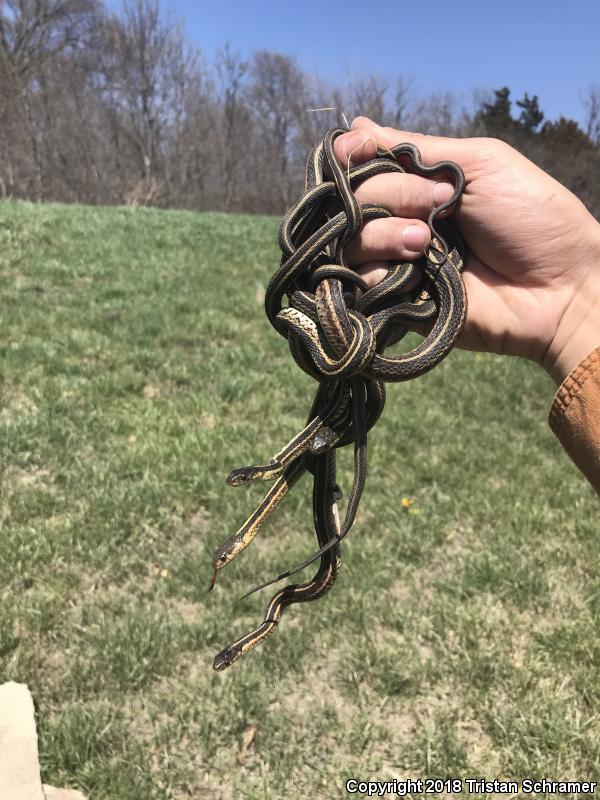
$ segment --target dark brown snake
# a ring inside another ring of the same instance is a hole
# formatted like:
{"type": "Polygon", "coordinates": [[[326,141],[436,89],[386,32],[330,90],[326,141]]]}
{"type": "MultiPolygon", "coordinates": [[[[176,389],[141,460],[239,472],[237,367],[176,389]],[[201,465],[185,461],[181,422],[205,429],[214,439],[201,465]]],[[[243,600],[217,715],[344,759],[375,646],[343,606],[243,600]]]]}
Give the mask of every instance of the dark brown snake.
{"type": "Polygon", "coordinates": [[[347,130],[340,128],[330,130],[307,158],[304,196],[286,213],[279,229],[282,262],[266,289],[265,310],[274,329],[288,340],[290,351],[298,366],[320,383],[305,428],[267,463],[233,470],[227,482],[235,486],[258,480],[275,480],[272,487],[254,513],[214,554],[211,589],[220,570],[246,548],[295,482],[306,472],[313,474],[313,515],[319,550],[300,564],[247,594],[291,575],[320,558],[316,575],[306,583],[286,586],[271,599],[262,624],[221,651],[214,660],[214,670],[224,670],[274,631],[286,606],[318,599],[331,589],[340,567],[340,541],[352,528],[367,476],[367,432],[377,423],[385,404],[385,382],[405,381],[420,376],[438,364],[452,349],[465,324],[467,298],[461,274],[465,253],[461,238],[448,220],[437,218],[459,200],[464,187],[464,176],[459,166],[447,160],[425,167],[415,145],[401,144],[389,150],[378,149],[376,158],[344,170],[332,151],[335,139],[347,130]],[[390,264],[384,280],[372,289],[346,264],[345,247],[366,221],[393,216],[384,206],[358,203],[352,191],[367,178],[390,172],[408,172],[428,178],[450,176],[455,189],[450,200],[432,210],[427,221],[432,239],[427,252],[416,261],[390,264]],[[354,445],[354,477],[343,522],[338,521],[337,504],[340,494],[335,475],[335,448],[354,445]],[[416,322],[426,324],[431,330],[413,350],[393,357],[384,355],[385,348],[401,340],[416,322]]]}

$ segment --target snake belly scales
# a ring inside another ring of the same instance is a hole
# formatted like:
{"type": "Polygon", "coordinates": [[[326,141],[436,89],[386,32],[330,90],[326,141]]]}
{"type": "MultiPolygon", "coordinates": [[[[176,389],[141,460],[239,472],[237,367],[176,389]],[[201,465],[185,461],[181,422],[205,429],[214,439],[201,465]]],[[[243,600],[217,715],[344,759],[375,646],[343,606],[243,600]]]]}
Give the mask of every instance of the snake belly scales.
{"type": "Polygon", "coordinates": [[[243,551],[300,477],[306,473],[313,475],[313,514],[318,550],[300,564],[247,594],[286,578],[318,559],[320,564],[313,578],[303,583],[286,585],[270,599],[262,624],[217,653],[212,667],[221,672],[274,632],[287,605],[320,599],[330,590],[339,572],[341,557],[340,541],[352,527],[366,480],[368,431],[375,425],[385,406],[385,383],[409,380],[427,372],[440,362],[453,347],[465,324],[467,298],[461,273],[466,253],[463,242],[452,224],[438,215],[451,209],[464,191],[464,174],[458,165],[446,160],[426,167],[416,146],[405,142],[389,150],[378,148],[374,159],[344,169],[334,157],[334,140],[347,129],[335,128],[312,150],[306,165],[304,196],[285,214],[278,232],[282,263],[269,282],[265,296],[265,311],[273,328],[286,339],[295,362],[319,383],[305,428],[266,463],[233,470],[226,481],[234,487],[254,481],[272,481],[272,486],[256,510],[214,554],[211,591],[219,571],[243,551]],[[394,172],[453,181],[454,190],[450,200],[432,209],[427,221],[432,238],[428,249],[418,260],[389,264],[385,278],[372,289],[346,264],[345,247],[366,221],[393,216],[384,206],[358,203],[353,189],[372,176],[394,172]],[[342,494],[336,482],[336,449],[348,445],[354,446],[354,475],[343,521],[339,519],[337,502],[342,494]],[[429,331],[414,349],[399,355],[385,355],[385,348],[397,344],[417,322],[429,331]]]}

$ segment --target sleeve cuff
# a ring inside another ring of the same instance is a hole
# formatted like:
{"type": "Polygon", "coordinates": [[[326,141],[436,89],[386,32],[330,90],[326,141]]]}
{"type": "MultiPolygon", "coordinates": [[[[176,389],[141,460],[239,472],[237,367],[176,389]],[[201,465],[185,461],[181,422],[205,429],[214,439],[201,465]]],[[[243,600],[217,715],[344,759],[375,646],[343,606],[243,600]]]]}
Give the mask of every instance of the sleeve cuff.
{"type": "Polygon", "coordinates": [[[600,347],[598,347],[567,376],[557,391],[549,416],[549,425],[570,457],[600,494],[600,347]]]}

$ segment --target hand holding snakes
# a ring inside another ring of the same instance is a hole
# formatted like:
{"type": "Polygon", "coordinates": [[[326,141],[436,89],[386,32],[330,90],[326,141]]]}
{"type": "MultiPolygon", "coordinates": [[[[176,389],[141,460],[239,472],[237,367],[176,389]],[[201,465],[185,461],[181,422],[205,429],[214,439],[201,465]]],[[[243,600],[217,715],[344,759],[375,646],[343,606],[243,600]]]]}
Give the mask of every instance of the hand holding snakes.
{"type": "Polygon", "coordinates": [[[438,364],[452,349],[465,324],[467,298],[461,274],[465,255],[463,241],[449,221],[437,219],[461,198],[465,178],[459,166],[449,160],[426,166],[414,144],[401,144],[390,150],[378,149],[376,159],[345,169],[336,161],[332,143],[346,130],[339,128],[330,130],[307,158],[304,196],[284,215],[279,231],[282,263],[267,285],[264,308],[274,329],[287,340],[295,362],[319,383],[305,428],[265,464],[234,469],[227,482],[235,487],[256,480],[275,481],[254,514],[214,553],[211,591],[219,571],[245,549],[294,484],[307,472],[313,474],[313,515],[319,549],[305,561],[247,594],[291,575],[320,558],[316,574],[309,582],[287,586],[272,597],[262,624],[221,651],[214,660],[214,669],[221,671],[273,633],[287,605],[318,599],[330,590],[338,574],[341,560],[340,542],[353,526],[367,474],[367,432],[377,423],[385,404],[385,382],[405,381],[420,376],[438,364]],[[455,187],[451,199],[432,210],[427,221],[432,239],[426,254],[413,262],[390,264],[384,280],[372,289],[346,263],[344,248],[368,220],[393,216],[384,206],[358,203],[352,189],[368,178],[391,171],[412,173],[425,177],[449,175],[455,187]],[[335,449],[354,444],[354,477],[343,522],[339,520],[337,502],[341,494],[336,482],[335,449]],[[401,355],[385,356],[384,349],[400,341],[416,322],[426,324],[431,330],[415,348],[401,355]]]}

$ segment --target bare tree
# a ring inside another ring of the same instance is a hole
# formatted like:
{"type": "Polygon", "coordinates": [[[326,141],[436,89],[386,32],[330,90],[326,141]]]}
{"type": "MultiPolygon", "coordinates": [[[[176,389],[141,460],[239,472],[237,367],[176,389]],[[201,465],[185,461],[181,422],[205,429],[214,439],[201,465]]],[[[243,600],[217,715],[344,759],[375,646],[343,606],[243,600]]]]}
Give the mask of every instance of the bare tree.
{"type": "Polygon", "coordinates": [[[17,75],[21,77],[30,77],[54,58],[69,48],[76,48],[81,45],[85,30],[89,26],[90,13],[98,10],[98,4],[91,0],[0,0],[0,67],[8,78],[17,75]]]}
{"type": "Polygon", "coordinates": [[[360,78],[350,83],[348,88],[349,100],[349,107],[347,112],[352,117],[359,115],[366,116],[381,123],[387,115],[386,110],[386,98],[388,90],[387,84],[379,76],[371,76],[366,78],[360,78]]]}
{"type": "Polygon", "coordinates": [[[304,82],[304,76],[293,59],[278,53],[259,51],[252,57],[250,65],[250,84],[248,92],[249,100],[255,115],[260,138],[260,149],[259,154],[263,178],[261,189],[264,197],[268,197],[268,210],[278,211],[287,206],[299,187],[299,177],[292,167],[292,144],[298,132],[297,119],[305,113],[307,97],[304,82]]]}
{"type": "Polygon", "coordinates": [[[410,124],[413,130],[425,133],[443,136],[448,136],[454,133],[457,121],[458,105],[454,94],[449,91],[432,93],[429,97],[417,103],[410,116],[410,124]]]}
{"type": "Polygon", "coordinates": [[[400,128],[405,125],[408,117],[409,100],[411,88],[411,80],[401,76],[397,78],[396,82],[394,102],[394,109],[389,122],[393,127],[400,128]]]}
{"type": "Polygon", "coordinates": [[[2,115],[13,131],[12,143],[21,143],[24,131],[30,148],[27,154],[21,145],[5,150],[2,167],[10,185],[35,199],[43,199],[45,195],[45,167],[42,150],[43,124],[39,113],[48,125],[47,109],[40,109],[39,99],[43,96],[45,70],[57,59],[84,46],[91,25],[99,8],[98,0],[1,0],[0,5],[0,79],[2,83],[2,115]]]}
{"type": "Polygon", "coordinates": [[[216,66],[217,83],[223,124],[218,139],[220,158],[222,165],[223,195],[223,207],[227,212],[233,208],[235,195],[239,193],[241,181],[247,179],[243,167],[248,157],[247,153],[249,136],[252,126],[251,115],[245,97],[246,88],[245,81],[248,71],[248,63],[227,44],[217,55],[216,66]]]}
{"type": "Polygon", "coordinates": [[[100,67],[103,97],[108,109],[114,147],[119,150],[132,153],[137,165],[136,173],[130,177],[134,184],[124,187],[123,194],[147,202],[156,202],[164,188],[165,150],[170,130],[180,126],[185,107],[186,94],[191,84],[198,76],[197,55],[187,44],[181,27],[165,20],[161,15],[158,0],[126,0],[122,15],[112,15],[106,18],[101,28],[99,50],[103,54],[100,67]]]}
{"type": "Polygon", "coordinates": [[[295,124],[297,129],[294,146],[296,150],[295,156],[306,159],[306,155],[321,139],[325,130],[336,125],[344,124],[344,110],[338,92],[330,85],[319,77],[305,75],[304,84],[303,106],[298,105],[295,124]]]}
{"type": "Polygon", "coordinates": [[[597,144],[600,144],[600,85],[589,86],[583,102],[584,108],[586,113],[585,130],[588,137],[597,144]]]}

